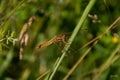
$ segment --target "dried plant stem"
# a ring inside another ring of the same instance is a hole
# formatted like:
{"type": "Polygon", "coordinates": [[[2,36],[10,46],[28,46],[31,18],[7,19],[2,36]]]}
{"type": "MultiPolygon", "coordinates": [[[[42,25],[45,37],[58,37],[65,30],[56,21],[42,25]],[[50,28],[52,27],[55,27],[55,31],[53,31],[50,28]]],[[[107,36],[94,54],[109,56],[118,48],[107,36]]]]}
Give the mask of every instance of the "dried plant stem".
{"type": "Polygon", "coordinates": [[[83,14],[80,19],[73,32],[71,36],[68,41],[68,42],[65,46],[62,52],[63,53],[60,58],[60,59],[54,69],[51,75],[50,76],[49,80],[52,80],[53,77],[61,63],[67,52],[67,51],[72,43],[75,37],[82,26],[82,25],[86,18],[89,12],[94,4],[96,0],[90,0],[90,1],[85,10],[83,13],[83,14]]]}
{"type": "Polygon", "coordinates": [[[67,80],[68,78],[73,72],[82,61],[85,57],[91,50],[94,45],[97,45],[95,44],[99,41],[98,40],[94,42],[93,46],[89,47],[85,52],[78,60],[75,64],[69,71],[65,77],[64,76],[63,80],[67,80]]]}
{"type": "Polygon", "coordinates": [[[120,58],[120,55],[116,55],[118,51],[119,53],[120,49],[120,43],[116,48],[111,54],[109,58],[107,59],[105,63],[103,63],[103,65],[97,70],[96,74],[93,79],[93,80],[97,80],[97,79],[102,73],[104,71],[114,62],[118,59],[120,58]]]}
{"type": "Polygon", "coordinates": [[[106,30],[105,32],[104,32],[100,35],[96,37],[84,45],[79,49],[81,49],[87,46],[95,41],[101,39],[107,32],[108,34],[108,30],[109,32],[115,25],[115,23],[116,25],[119,20],[120,22],[120,17],[118,17],[106,30]]]}
{"type": "Polygon", "coordinates": [[[22,60],[22,56],[23,54],[24,48],[27,44],[29,36],[27,32],[29,27],[30,27],[35,19],[35,16],[34,16],[30,17],[30,18],[27,23],[24,24],[23,28],[22,28],[19,36],[20,48],[19,55],[19,59],[22,60]]]}
{"type": "Polygon", "coordinates": [[[81,62],[88,53],[90,52],[91,48],[92,47],[88,48],[85,52],[82,57],[79,58],[79,59],[75,64],[69,71],[65,77],[64,76],[63,80],[67,80],[68,78],[77,67],[79,64],[80,62],[81,64],[81,62]]]}
{"type": "Polygon", "coordinates": [[[116,23],[120,20],[120,17],[118,18],[107,28],[105,32],[103,32],[103,33],[92,40],[90,41],[81,48],[80,49],[84,48],[85,47],[94,42],[95,42],[93,46],[89,48],[88,47],[88,51],[87,49],[86,52],[82,55],[84,56],[80,57],[73,67],[72,67],[64,78],[63,80],[67,80],[67,79],[73,72],[82,61],[84,58],[89,52],[94,45],[97,44],[98,40],[102,38],[106,33],[108,33],[109,30],[113,28],[111,27],[114,27],[116,23]]]}

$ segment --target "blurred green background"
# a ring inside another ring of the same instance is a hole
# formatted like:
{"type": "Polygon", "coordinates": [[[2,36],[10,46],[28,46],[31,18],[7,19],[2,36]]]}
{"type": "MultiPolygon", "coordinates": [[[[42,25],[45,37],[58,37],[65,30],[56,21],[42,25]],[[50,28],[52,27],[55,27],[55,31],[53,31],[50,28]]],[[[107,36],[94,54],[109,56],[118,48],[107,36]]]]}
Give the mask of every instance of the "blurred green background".
{"type": "MultiPolygon", "coordinates": [[[[39,78],[43,73],[52,69],[53,68],[56,61],[62,54],[62,50],[64,46],[64,43],[60,42],[61,43],[56,43],[41,49],[36,49],[37,46],[41,43],[49,40],[55,36],[60,34],[64,34],[68,36],[69,37],[72,32],[77,24],[83,12],[90,0],[18,0],[0,0],[0,80],[35,80],[39,78]],[[18,40],[19,35],[23,25],[27,23],[30,17],[32,17],[32,15],[36,17],[33,23],[29,29],[27,31],[29,37],[28,41],[28,45],[24,47],[23,58],[22,60],[19,60],[19,55],[20,43],[18,40]]],[[[91,47],[90,45],[84,49],[80,50],[79,49],[88,42],[104,32],[119,16],[120,12],[119,0],[97,0],[95,4],[92,8],[89,14],[89,15],[93,16],[96,15],[97,17],[96,22],[93,22],[94,19],[88,16],[85,21],[81,29],[77,35],[69,50],[53,79],[54,80],[62,80],[67,73],[72,67],[75,63],[84,53],[87,49],[87,48],[91,47]]],[[[69,80],[93,80],[96,74],[94,74],[94,70],[98,68],[104,64],[109,58],[120,43],[119,42],[120,29],[120,24],[118,23],[116,27],[115,27],[111,30],[102,38],[99,41],[92,49],[86,57],[82,61],[77,68],[68,79],[69,80]],[[117,36],[113,35],[116,34],[117,36]]],[[[114,56],[115,62],[113,59],[113,63],[109,64],[110,66],[105,69],[102,73],[97,80],[119,80],[120,78],[120,65],[119,52],[116,52],[118,53],[114,56]]],[[[41,80],[45,80],[46,75],[41,79],[41,80]]]]}

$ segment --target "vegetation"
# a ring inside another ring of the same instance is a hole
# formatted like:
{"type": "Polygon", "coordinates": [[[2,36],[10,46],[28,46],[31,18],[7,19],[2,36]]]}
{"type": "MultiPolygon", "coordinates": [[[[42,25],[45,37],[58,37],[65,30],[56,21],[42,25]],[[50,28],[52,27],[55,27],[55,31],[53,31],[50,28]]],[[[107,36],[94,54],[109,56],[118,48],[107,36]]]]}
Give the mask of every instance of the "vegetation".
{"type": "Polygon", "coordinates": [[[14,0],[1,0],[0,3],[0,80],[119,80],[120,78],[120,64],[119,66],[120,60],[120,38],[119,40],[120,32],[119,30],[120,26],[120,22],[119,11],[120,7],[119,4],[119,0],[61,0],[18,0],[20,1],[14,0]]]}

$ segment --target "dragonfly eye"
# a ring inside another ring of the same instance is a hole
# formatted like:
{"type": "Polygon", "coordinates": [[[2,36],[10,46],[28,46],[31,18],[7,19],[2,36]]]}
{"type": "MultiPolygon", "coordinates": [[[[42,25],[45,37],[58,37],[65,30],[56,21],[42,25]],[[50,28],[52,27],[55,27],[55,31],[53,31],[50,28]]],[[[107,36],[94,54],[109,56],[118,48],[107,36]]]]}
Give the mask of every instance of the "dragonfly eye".
{"type": "Polygon", "coordinates": [[[37,48],[37,49],[41,48],[41,46],[40,44],[37,48]]]}

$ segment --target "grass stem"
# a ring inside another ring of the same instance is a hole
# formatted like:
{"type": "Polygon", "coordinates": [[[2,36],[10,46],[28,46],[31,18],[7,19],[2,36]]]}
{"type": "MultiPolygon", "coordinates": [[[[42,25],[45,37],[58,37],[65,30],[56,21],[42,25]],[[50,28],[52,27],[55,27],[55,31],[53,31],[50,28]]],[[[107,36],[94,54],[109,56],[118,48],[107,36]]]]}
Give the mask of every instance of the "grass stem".
{"type": "Polygon", "coordinates": [[[80,19],[73,32],[71,36],[68,41],[68,42],[63,49],[62,53],[63,53],[60,58],[52,73],[50,76],[49,80],[53,80],[52,79],[56,72],[58,68],[63,60],[63,59],[65,56],[67,52],[75,37],[80,29],[81,29],[82,25],[86,18],[89,12],[95,3],[96,0],[90,0],[90,1],[83,13],[83,14],[80,19]]]}

